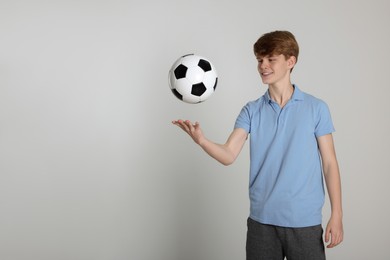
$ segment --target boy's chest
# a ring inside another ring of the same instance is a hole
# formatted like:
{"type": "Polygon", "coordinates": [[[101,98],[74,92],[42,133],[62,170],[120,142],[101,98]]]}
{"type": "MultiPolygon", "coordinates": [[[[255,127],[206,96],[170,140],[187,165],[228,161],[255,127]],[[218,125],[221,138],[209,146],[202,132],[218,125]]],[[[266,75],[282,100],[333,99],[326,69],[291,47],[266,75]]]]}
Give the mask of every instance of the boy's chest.
{"type": "Polygon", "coordinates": [[[273,106],[268,104],[260,109],[258,113],[254,114],[251,121],[251,136],[261,138],[273,139],[277,137],[289,138],[300,137],[298,138],[313,137],[314,135],[316,125],[314,113],[308,107],[295,102],[294,104],[288,104],[282,108],[279,108],[276,104],[273,106]]]}

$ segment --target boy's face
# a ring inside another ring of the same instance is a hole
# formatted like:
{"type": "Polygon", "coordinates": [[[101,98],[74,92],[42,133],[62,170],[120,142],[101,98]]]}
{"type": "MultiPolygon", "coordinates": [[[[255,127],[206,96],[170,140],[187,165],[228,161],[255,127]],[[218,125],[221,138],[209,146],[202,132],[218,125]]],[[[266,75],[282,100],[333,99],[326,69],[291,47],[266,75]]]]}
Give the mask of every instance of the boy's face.
{"type": "Polygon", "coordinates": [[[281,55],[269,55],[263,56],[255,55],[258,62],[258,70],[264,84],[272,85],[281,82],[285,82],[285,80],[290,80],[290,74],[291,70],[294,66],[296,61],[296,57],[292,56],[287,60],[284,55],[280,54],[281,55]]]}

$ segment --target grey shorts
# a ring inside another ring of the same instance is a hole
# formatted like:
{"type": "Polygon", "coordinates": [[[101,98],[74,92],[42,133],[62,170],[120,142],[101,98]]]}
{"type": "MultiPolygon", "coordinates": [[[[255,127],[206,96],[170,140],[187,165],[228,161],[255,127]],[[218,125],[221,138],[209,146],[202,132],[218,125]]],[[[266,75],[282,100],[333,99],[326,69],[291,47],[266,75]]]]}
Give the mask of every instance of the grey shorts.
{"type": "Polygon", "coordinates": [[[292,228],[269,225],[265,225],[248,218],[247,224],[248,226],[246,248],[246,260],[282,260],[286,258],[289,260],[325,260],[325,252],[323,238],[322,239],[323,230],[321,225],[299,228],[292,228]]]}

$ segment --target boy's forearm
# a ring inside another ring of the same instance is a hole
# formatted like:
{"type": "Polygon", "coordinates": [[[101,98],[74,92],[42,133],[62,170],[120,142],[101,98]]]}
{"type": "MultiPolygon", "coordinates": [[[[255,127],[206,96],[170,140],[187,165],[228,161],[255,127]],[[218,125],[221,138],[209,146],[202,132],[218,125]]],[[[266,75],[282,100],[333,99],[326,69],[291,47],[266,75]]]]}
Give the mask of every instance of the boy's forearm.
{"type": "Polygon", "coordinates": [[[342,200],[341,183],[339,171],[337,164],[337,163],[334,164],[324,169],[324,174],[331,206],[331,212],[332,216],[338,217],[342,218],[343,213],[342,208],[342,200]]]}
{"type": "Polygon", "coordinates": [[[318,143],[321,156],[322,160],[323,171],[326,184],[331,205],[332,216],[342,218],[342,204],[341,183],[339,169],[335,151],[332,134],[329,134],[318,137],[318,143]]]}
{"type": "Polygon", "coordinates": [[[218,144],[211,141],[205,138],[199,143],[199,145],[206,153],[219,162],[224,165],[228,165],[232,164],[235,159],[233,154],[227,149],[226,145],[218,144]]]}
{"type": "Polygon", "coordinates": [[[201,146],[204,151],[219,162],[226,166],[232,164],[235,160],[239,154],[248,136],[247,132],[243,129],[239,128],[234,130],[230,135],[228,139],[225,144],[221,144],[215,143],[209,140],[203,136],[199,139],[197,143],[201,146]]]}

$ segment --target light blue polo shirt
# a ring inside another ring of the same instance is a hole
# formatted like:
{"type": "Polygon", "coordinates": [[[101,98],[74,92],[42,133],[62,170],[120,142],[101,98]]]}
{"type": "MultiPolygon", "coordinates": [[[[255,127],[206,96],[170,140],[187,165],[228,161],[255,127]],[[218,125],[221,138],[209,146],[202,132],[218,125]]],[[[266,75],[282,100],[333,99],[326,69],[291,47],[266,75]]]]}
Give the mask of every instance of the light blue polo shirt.
{"type": "Polygon", "coordinates": [[[286,227],[304,227],[322,224],[322,209],[324,202],[324,188],[321,163],[316,137],[332,133],[334,129],[329,109],[325,102],[301,91],[295,84],[292,97],[282,109],[277,103],[270,99],[268,90],[263,96],[256,100],[248,103],[243,107],[235,123],[235,128],[243,128],[250,136],[250,172],[249,185],[250,207],[250,217],[260,223],[286,227]]]}

